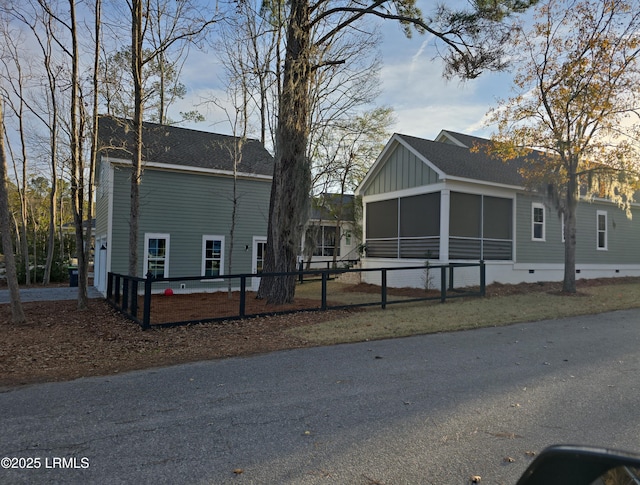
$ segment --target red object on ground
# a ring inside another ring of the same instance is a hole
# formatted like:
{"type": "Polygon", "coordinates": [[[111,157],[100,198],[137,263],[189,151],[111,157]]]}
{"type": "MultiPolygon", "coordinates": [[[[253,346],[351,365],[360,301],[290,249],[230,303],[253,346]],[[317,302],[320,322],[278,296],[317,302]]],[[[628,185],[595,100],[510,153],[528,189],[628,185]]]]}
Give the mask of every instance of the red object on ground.
{"type": "Polygon", "coordinates": [[[170,288],[166,288],[164,291],[164,295],[166,296],[170,296],[174,294],[173,290],[170,288]]]}

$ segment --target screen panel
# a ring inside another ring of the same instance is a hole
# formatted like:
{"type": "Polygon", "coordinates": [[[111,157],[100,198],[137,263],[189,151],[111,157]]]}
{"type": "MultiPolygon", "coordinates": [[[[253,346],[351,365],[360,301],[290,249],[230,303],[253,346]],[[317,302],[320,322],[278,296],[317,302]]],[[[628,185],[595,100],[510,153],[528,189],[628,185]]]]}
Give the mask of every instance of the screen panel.
{"type": "Polygon", "coordinates": [[[415,237],[438,236],[440,231],[440,192],[424,194],[400,199],[400,237],[415,237]]]}

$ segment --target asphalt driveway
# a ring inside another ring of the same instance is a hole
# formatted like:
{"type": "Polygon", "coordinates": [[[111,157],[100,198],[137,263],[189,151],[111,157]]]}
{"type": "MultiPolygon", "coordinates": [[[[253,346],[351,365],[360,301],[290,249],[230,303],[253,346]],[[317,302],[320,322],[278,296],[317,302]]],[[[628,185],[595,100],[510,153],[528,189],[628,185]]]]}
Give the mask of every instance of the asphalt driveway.
{"type": "Polygon", "coordinates": [[[479,475],[486,484],[513,484],[538,451],[552,443],[576,443],[640,450],[640,309],[598,315],[400,339],[279,352],[254,357],[220,360],[76,381],[6,389],[0,393],[0,457],[6,457],[0,470],[0,483],[273,484],[467,484],[471,475],[479,475]]]}
{"type": "MultiPolygon", "coordinates": [[[[78,298],[78,287],[34,287],[32,288],[25,288],[20,290],[21,302],[42,301],[73,300],[78,298]]],[[[5,289],[0,290],[0,304],[10,303],[10,297],[9,290],[5,289]]],[[[88,294],[89,298],[104,298],[94,287],[88,287],[88,294]]]]}

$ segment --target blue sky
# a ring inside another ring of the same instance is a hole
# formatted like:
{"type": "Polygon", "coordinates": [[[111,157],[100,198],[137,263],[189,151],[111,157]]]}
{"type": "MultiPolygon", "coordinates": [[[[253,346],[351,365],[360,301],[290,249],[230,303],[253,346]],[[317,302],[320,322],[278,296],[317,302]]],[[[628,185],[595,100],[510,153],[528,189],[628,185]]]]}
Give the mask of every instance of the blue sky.
{"type": "MultiPolygon", "coordinates": [[[[398,23],[387,21],[382,24],[382,41],[380,47],[383,62],[381,74],[382,93],[375,104],[393,107],[397,121],[390,131],[432,139],[443,129],[457,131],[478,136],[489,136],[492,130],[484,125],[484,118],[488,110],[497,105],[497,99],[509,97],[511,77],[509,73],[485,73],[475,80],[463,82],[457,79],[445,80],[442,75],[443,69],[441,61],[435,57],[435,48],[432,36],[414,34],[411,39],[406,38],[398,23]]],[[[192,51],[190,58],[183,70],[183,80],[190,93],[176,111],[192,110],[194,103],[213,94],[219,98],[225,97],[219,77],[222,71],[214,56],[192,51]]],[[[215,107],[204,108],[200,105],[199,109],[207,117],[206,122],[188,126],[196,129],[231,133],[225,114],[215,107]]],[[[423,12],[428,12],[428,6],[433,4],[427,0],[421,0],[423,12]]]]}
{"type": "Polygon", "coordinates": [[[486,72],[477,79],[463,82],[458,79],[446,80],[443,76],[443,62],[435,56],[436,51],[432,37],[415,35],[411,39],[407,39],[397,25],[387,25],[384,30],[384,38],[382,47],[384,63],[382,74],[383,92],[380,102],[393,107],[396,113],[397,121],[394,131],[410,135],[433,139],[442,129],[446,129],[481,136],[488,136],[492,130],[484,125],[484,118],[489,108],[497,106],[497,98],[507,98],[510,93],[511,77],[509,73],[496,73],[486,72]]]}

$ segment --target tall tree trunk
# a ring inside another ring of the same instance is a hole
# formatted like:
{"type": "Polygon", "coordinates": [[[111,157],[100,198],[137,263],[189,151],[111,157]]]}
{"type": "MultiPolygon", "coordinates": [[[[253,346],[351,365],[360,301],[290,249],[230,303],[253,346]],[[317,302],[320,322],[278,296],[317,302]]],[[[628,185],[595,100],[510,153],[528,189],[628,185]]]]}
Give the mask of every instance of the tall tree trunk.
{"type": "MultiPolygon", "coordinates": [[[[52,105],[51,103],[52,112],[51,116],[52,120],[50,130],[51,158],[50,162],[51,166],[51,186],[49,196],[49,213],[50,217],[49,221],[45,268],[43,279],[43,285],[50,283],[55,249],[57,213],[58,191],[57,158],[58,117],[57,108],[57,103],[55,89],[55,85],[51,86],[52,105]]],[[[52,82],[52,78],[50,78],[50,83],[52,82]]]]}
{"type": "Polygon", "coordinates": [[[24,323],[25,317],[21,303],[17,277],[13,246],[10,214],[8,200],[8,190],[7,167],[4,142],[5,134],[2,102],[0,99],[0,231],[2,234],[2,244],[5,261],[6,278],[10,293],[12,319],[12,323],[24,323]]]}
{"type": "Polygon", "coordinates": [[[568,293],[576,293],[576,219],[577,201],[578,195],[576,174],[570,174],[567,189],[564,227],[565,243],[565,257],[563,287],[563,292],[568,293]]]}
{"type": "MultiPolygon", "coordinates": [[[[232,269],[234,244],[238,205],[237,184],[237,170],[238,166],[241,161],[243,143],[245,131],[241,140],[234,134],[233,147],[232,152],[234,165],[233,170],[232,204],[231,221],[229,236],[229,248],[227,268],[227,274],[232,274],[232,269]]],[[[228,278],[228,298],[232,299],[232,280],[228,278]]]]}
{"type": "MultiPolygon", "coordinates": [[[[100,50],[101,46],[100,41],[101,35],[100,31],[101,23],[101,0],[95,0],[94,28],[95,40],[94,61],[92,82],[93,86],[93,102],[91,130],[91,145],[89,167],[89,182],[87,186],[87,225],[85,233],[85,239],[87,242],[85,249],[85,259],[88,265],[92,243],[92,239],[93,225],[93,213],[94,207],[93,200],[95,175],[98,152],[98,101],[99,79],[100,57],[100,50]]],[[[95,276],[95,267],[94,269],[94,278],[95,276]]]]}
{"type": "Polygon", "coordinates": [[[138,276],[138,239],[139,217],[139,195],[142,172],[142,156],[143,102],[142,68],[143,64],[142,53],[142,42],[143,38],[142,27],[142,19],[143,15],[142,0],[132,0],[132,73],[134,84],[134,113],[133,128],[135,143],[132,161],[132,171],[130,189],[129,247],[129,258],[128,271],[130,276],[138,276]]]}
{"type": "Polygon", "coordinates": [[[45,285],[49,284],[51,280],[51,272],[53,263],[55,247],[56,233],[57,207],[57,188],[58,184],[56,170],[52,165],[52,174],[51,187],[49,197],[49,213],[50,217],[48,231],[48,236],[46,252],[46,258],[43,279],[42,283],[45,285]]]}
{"type": "Polygon", "coordinates": [[[31,285],[30,261],[28,237],[28,211],[29,207],[27,195],[27,185],[28,181],[27,172],[27,159],[23,110],[23,100],[21,91],[20,98],[20,106],[18,118],[22,151],[22,179],[18,186],[20,187],[21,211],[22,252],[23,263],[25,274],[25,285],[31,285]]]}
{"type": "Polygon", "coordinates": [[[46,42],[41,42],[41,46],[43,54],[44,65],[47,76],[50,99],[49,129],[50,145],[51,186],[49,196],[49,216],[48,235],[45,266],[42,284],[50,284],[52,267],[54,258],[56,235],[58,188],[57,157],[58,159],[58,123],[59,119],[58,110],[57,87],[57,78],[55,69],[52,65],[52,58],[51,47],[53,40],[51,33],[51,26],[47,23],[47,30],[49,33],[46,38],[46,42]]]}
{"type": "MultiPolygon", "coordinates": [[[[279,114],[276,136],[276,147],[273,182],[271,191],[267,246],[265,258],[265,272],[293,272],[296,268],[296,261],[307,211],[309,194],[311,182],[309,161],[306,155],[308,137],[308,94],[311,75],[309,57],[310,42],[309,7],[307,0],[292,0],[290,20],[287,32],[287,45],[282,92],[280,99],[279,114]]],[[[261,278],[258,296],[266,299],[269,304],[283,304],[293,301],[295,290],[295,275],[285,277],[261,278]]]]}
{"type": "Polygon", "coordinates": [[[78,293],[77,306],[78,310],[84,310],[88,308],[87,280],[88,270],[88,263],[85,258],[84,219],[83,215],[84,197],[84,165],[82,160],[81,139],[81,117],[79,85],[80,81],[79,70],[79,56],[75,7],[75,0],[69,0],[70,12],[70,22],[72,49],[71,112],[71,151],[73,211],[75,227],[76,253],[78,261],[78,293]]]}

